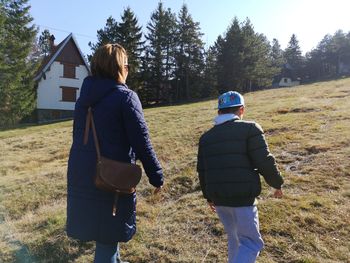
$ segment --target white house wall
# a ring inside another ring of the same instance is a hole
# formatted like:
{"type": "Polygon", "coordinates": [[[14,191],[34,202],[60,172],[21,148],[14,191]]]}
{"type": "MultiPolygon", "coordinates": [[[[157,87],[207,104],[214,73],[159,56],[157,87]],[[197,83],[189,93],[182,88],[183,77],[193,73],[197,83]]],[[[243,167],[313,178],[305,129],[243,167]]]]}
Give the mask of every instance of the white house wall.
{"type": "Polygon", "coordinates": [[[349,74],[350,72],[350,64],[346,64],[342,62],[340,62],[339,65],[339,70],[340,74],[349,74]]]}
{"type": "Polygon", "coordinates": [[[279,87],[290,87],[300,85],[300,81],[292,81],[290,78],[283,78],[280,80],[279,87]],[[284,80],[286,79],[286,81],[284,80]]]}
{"type": "Polygon", "coordinates": [[[42,76],[38,84],[37,93],[37,109],[46,109],[69,110],[74,110],[75,102],[68,102],[62,101],[62,90],[59,86],[73,87],[78,88],[77,93],[77,99],[80,94],[80,90],[83,80],[88,74],[88,72],[85,66],[81,65],[78,67],[76,67],[76,79],[63,78],[63,65],[58,62],[53,62],[49,70],[45,72],[46,78],[45,80],[42,76]]]}

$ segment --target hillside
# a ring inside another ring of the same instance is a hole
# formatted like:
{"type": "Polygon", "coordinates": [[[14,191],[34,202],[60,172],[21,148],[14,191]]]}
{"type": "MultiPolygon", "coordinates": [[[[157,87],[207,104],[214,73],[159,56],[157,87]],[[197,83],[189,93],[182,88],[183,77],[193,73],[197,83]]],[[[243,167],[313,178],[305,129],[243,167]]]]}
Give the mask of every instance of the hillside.
{"type": "MultiPolygon", "coordinates": [[[[266,246],[259,259],[258,263],[287,262],[301,263],[350,262],[350,105],[350,78],[291,88],[268,90],[246,94],[246,112],[245,119],[258,121],[264,129],[271,149],[285,178],[285,198],[278,200],[271,197],[272,190],[265,184],[259,203],[261,230],[266,246]]],[[[210,212],[201,194],[195,169],[198,137],[212,125],[212,120],[215,115],[216,99],[205,102],[176,106],[147,109],[145,115],[150,128],[152,141],[165,172],[166,185],[163,194],[157,197],[153,197],[151,188],[144,175],[138,190],[138,232],[131,242],[121,245],[121,255],[127,260],[134,263],[151,262],[226,262],[226,237],[216,215],[210,212]]],[[[93,249],[93,243],[84,244],[68,239],[65,235],[66,165],[71,139],[72,121],[53,124],[20,128],[0,132],[0,262],[91,262],[93,249]]]]}

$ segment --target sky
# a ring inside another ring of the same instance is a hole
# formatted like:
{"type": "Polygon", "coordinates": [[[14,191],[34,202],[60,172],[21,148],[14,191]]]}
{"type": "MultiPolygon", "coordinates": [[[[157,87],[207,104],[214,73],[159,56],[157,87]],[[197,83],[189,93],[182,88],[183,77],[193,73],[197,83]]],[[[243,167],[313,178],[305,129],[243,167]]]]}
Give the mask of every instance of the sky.
{"type": "MultiPolygon", "coordinates": [[[[223,36],[235,16],[242,22],[248,17],[253,25],[256,32],[264,34],[272,42],[273,38],[277,38],[283,50],[286,48],[292,34],[296,34],[300,46],[303,53],[307,52],[316,47],[326,34],[333,34],[339,29],[350,33],[350,0],[162,0],[163,6],[171,9],[173,13],[178,13],[182,5],[186,4],[194,21],[200,23],[201,32],[204,34],[202,38],[207,48],[213,44],[219,35],[223,36]]],[[[34,19],[33,23],[39,27],[40,32],[46,29],[55,35],[56,43],[61,42],[69,33],[73,33],[84,55],[92,54],[87,42],[95,43],[97,39],[97,31],[105,26],[107,18],[111,16],[118,21],[121,21],[121,16],[126,7],[130,7],[135,14],[139,23],[143,28],[143,32],[147,33],[146,27],[150,20],[151,14],[156,10],[159,0],[28,0],[31,7],[30,13],[34,19]]]]}

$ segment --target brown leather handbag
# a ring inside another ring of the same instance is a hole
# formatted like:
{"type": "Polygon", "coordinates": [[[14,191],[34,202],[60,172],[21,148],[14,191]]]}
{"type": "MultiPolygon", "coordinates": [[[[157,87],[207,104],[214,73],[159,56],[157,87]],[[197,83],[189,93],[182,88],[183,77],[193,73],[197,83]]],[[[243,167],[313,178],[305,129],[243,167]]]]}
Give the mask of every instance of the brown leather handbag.
{"type": "Polygon", "coordinates": [[[96,149],[97,156],[96,173],[94,178],[94,182],[97,188],[105,191],[117,194],[122,193],[126,194],[135,193],[137,185],[140,181],[142,173],[141,167],[135,164],[122,162],[114,160],[101,156],[99,144],[94,121],[92,111],[90,106],[88,110],[84,135],[84,144],[87,144],[90,126],[92,127],[93,136],[96,149]]]}

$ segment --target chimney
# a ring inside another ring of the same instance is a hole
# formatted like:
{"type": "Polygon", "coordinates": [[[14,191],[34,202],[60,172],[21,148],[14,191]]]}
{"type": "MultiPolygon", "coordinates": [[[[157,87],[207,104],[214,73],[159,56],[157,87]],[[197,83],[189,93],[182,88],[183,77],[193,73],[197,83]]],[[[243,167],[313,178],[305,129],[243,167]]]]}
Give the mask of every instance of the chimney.
{"type": "Polygon", "coordinates": [[[55,46],[54,42],[55,38],[54,35],[51,35],[49,39],[50,47],[50,53],[53,53],[54,51],[55,46]]]}

